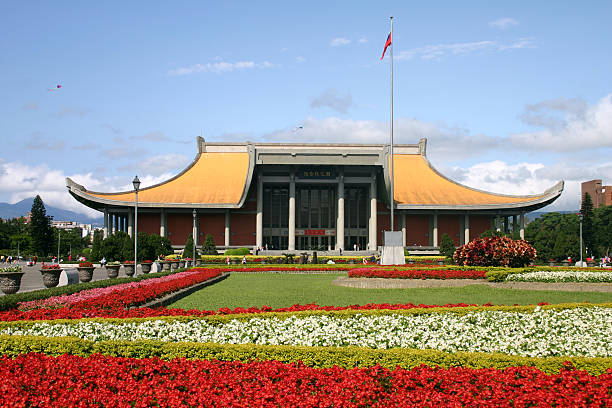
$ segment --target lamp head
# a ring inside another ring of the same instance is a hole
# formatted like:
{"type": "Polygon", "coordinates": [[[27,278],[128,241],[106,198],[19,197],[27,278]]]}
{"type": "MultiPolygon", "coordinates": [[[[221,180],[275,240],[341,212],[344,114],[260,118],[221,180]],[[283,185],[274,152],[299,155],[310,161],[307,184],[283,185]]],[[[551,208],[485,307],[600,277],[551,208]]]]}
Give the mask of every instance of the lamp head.
{"type": "Polygon", "coordinates": [[[136,175],[132,183],[135,191],[138,191],[141,183],[137,176],[136,175]]]}

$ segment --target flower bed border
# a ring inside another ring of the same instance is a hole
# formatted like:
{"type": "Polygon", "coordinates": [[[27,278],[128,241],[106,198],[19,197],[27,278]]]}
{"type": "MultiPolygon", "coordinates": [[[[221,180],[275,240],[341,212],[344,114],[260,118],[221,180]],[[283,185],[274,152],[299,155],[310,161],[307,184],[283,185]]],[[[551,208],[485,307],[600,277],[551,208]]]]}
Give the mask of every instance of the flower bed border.
{"type": "Polygon", "coordinates": [[[337,366],[342,368],[369,367],[379,365],[384,368],[393,369],[397,367],[409,369],[423,365],[434,367],[448,368],[452,367],[505,369],[511,367],[534,367],[548,374],[556,373],[566,368],[569,361],[576,369],[584,370],[593,375],[599,375],[612,368],[612,358],[592,357],[548,357],[544,358],[512,356],[499,353],[458,352],[452,353],[435,350],[403,349],[391,349],[385,350],[356,347],[317,347],[243,344],[227,344],[182,342],[174,343],[152,340],[118,341],[101,341],[97,342],[69,337],[52,338],[32,336],[0,336],[0,353],[12,357],[32,352],[55,356],[66,354],[87,357],[93,354],[102,354],[115,357],[143,358],[156,357],[166,360],[181,358],[204,360],[237,361],[245,362],[274,360],[285,363],[294,363],[301,362],[308,367],[321,368],[337,366]]]}
{"type": "Polygon", "coordinates": [[[165,296],[135,307],[136,308],[155,308],[164,307],[177,301],[203,288],[221,281],[225,279],[231,275],[227,272],[223,272],[222,274],[218,276],[199,283],[189,287],[184,288],[174,292],[172,292],[165,296]]]}

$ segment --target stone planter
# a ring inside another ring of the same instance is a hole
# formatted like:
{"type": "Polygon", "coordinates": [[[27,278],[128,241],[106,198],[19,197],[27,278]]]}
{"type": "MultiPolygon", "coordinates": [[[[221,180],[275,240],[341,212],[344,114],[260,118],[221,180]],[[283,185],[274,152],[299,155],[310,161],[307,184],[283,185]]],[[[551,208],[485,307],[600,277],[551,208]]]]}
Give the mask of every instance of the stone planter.
{"type": "Polygon", "coordinates": [[[167,271],[171,269],[171,265],[170,261],[164,261],[162,264],[162,269],[163,271],[167,271]]]}
{"type": "Polygon", "coordinates": [[[200,259],[196,259],[195,261],[195,265],[197,266],[201,266],[202,264],[202,260],[200,259]]]}
{"type": "Polygon", "coordinates": [[[555,264],[552,260],[550,263],[549,261],[549,266],[551,267],[555,266],[555,264]]]}
{"type": "Polygon", "coordinates": [[[587,261],[587,266],[589,267],[593,267],[595,266],[595,262],[589,261],[587,261]]]}
{"type": "Polygon", "coordinates": [[[9,272],[7,273],[0,273],[0,289],[3,293],[7,295],[17,293],[20,288],[21,280],[25,272],[9,272]]]}
{"type": "Polygon", "coordinates": [[[172,269],[177,269],[179,267],[179,263],[181,263],[177,260],[173,260],[171,261],[172,267],[172,269]]]}
{"type": "Polygon", "coordinates": [[[94,267],[77,267],[78,276],[80,282],[89,282],[92,280],[93,276],[94,267]]]}
{"type": "Polygon", "coordinates": [[[179,268],[185,268],[186,264],[185,260],[180,260],[179,263],[179,268]]]}
{"type": "Polygon", "coordinates": [[[125,274],[130,277],[135,275],[135,264],[123,264],[125,274]]]}
{"type": "Polygon", "coordinates": [[[119,272],[120,266],[121,265],[106,265],[106,267],[105,267],[107,272],[108,278],[112,279],[117,278],[119,272]]]}
{"type": "Polygon", "coordinates": [[[146,274],[150,272],[152,267],[152,264],[150,263],[141,263],[141,269],[142,273],[146,274]]]}
{"type": "Polygon", "coordinates": [[[63,269],[42,269],[40,270],[45,287],[49,288],[58,286],[59,282],[60,275],[63,269]]]}
{"type": "Polygon", "coordinates": [[[569,267],[569,261],[565,260],[562,262],[562,266],[565,267],[569,267]]]}

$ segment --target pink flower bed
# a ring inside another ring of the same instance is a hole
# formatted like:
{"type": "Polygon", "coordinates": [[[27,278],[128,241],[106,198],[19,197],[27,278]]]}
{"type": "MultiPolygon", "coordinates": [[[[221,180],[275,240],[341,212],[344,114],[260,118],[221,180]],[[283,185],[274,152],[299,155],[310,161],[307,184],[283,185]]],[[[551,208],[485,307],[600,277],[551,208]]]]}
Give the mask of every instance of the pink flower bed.
{"type": "Polygon", "coordinates": [[[156,286],[168,282],[179,281],[187,277],[198,274],[198,271],[187,271],[158,278],[148,279],[137,282],[133,282],[102,288],[96,288],[83,291],[68,295],[55,296],[45,299],[19,303],[19,309],[24,310],[28,310],[40,308],[58,308],[68,306],[74,306],[80,303],[91,301],[106,296],[115,292],[128,292],[151,286],[156,286]]]}

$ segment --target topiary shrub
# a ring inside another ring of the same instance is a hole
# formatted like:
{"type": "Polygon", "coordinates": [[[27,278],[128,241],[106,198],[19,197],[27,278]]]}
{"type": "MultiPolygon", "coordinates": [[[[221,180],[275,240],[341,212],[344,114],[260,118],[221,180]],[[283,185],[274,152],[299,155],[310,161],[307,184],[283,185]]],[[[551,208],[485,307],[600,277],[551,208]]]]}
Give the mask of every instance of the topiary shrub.
{"type": "Polygon", "coordinates": [[[441,238],[440,247],[440,254],[446,257],[447,258],[452,259],[455,251],[456,249],[454,243],[452,239],[448,234],[444,233],[441,238]]]}
{"type": "Polygon", "coordinates": [[[535,259],[537,254],[535,248],[525,241],[521,240],[514,240],[508,237],[492,237],[478,238],[456,249],[452,259],[459,265],[474,266],[492,266],[521,267],[529,264],[535,259]]]}
{"type": "Polygon", "coordinates": [[[201,250],[203,255],[216,255],[217,253],[216,248],[213,237],[210,233],[206,233],[205,241],[203,245],[201,250]]]}
{"type": "Polygon", "coordinates": [[[248,255],[250,254],[250,250],[247,248],[236,248],[232,249],[229,249],[224,252],[224,255],[248,255]]]}

